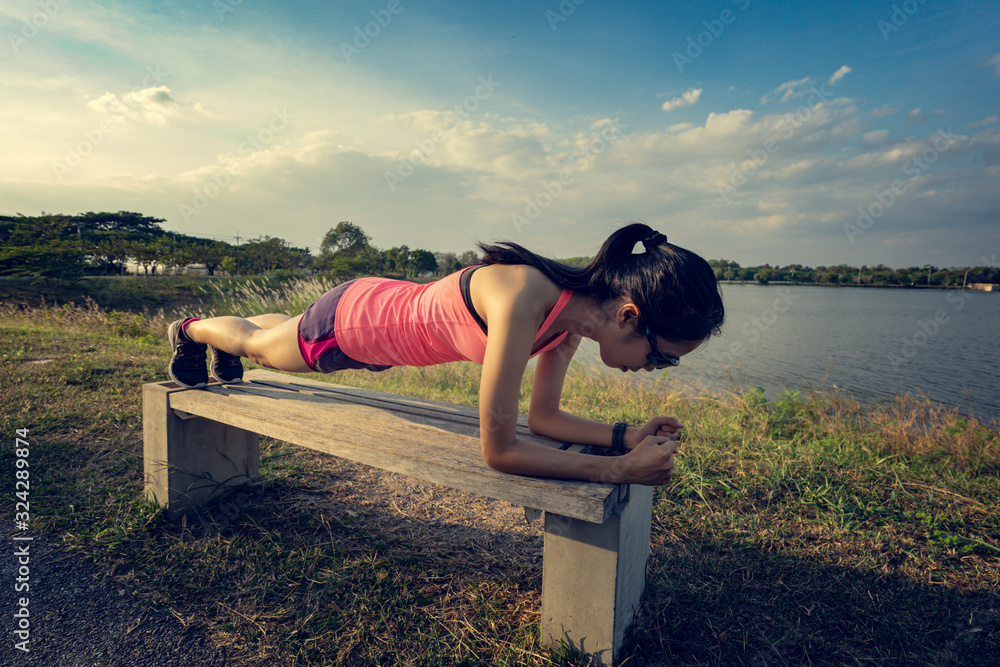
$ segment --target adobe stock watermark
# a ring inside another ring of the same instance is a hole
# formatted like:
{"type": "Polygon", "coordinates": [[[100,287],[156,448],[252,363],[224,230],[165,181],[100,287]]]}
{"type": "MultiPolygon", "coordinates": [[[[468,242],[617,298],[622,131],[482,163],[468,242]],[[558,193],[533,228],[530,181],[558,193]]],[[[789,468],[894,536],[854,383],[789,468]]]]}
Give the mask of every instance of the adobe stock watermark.
{"type": "Polygon", "coordinates": [[[787,114],[775,125],[775,131],[763,143],[761,148],[746,149],[749,159],[743,160],[738,166],[736,162],[729,163],[731,174],[727,183],[719,183],[717,187],[720,199],[728,204],[730,195],[743,186],[762,167],[766,164],[770,156],[777,152],[781,142],[792,137],[796,131],[811,119],[816,106],[831,99],[832,93],[827,91],[825,82],[819,88],[811,87],[806,102],[793,112],[787,114]]]}
{"type": "MultiPolygon", "coordinates": [[[[902,343],[898,355],[894,353],[888,353],[888,359],[891,366],[894,370],[911,360],[934,338],[939,334],[943,327],[951,322],[952,316],[947,310],[941,308],[936,310],[933,317],[918,321],[916,330],[910,335],[901,338],[902,343]]],[[[967,292],[952,292],[945,297],[945,301],[953,306],[952,312],[960,312],[974,295],[967,292]]]]}
{"type": "Polygon", "coordinates": [[[34,38],[62,9],[65,4],[65,0],[43,0],[36,3],[38,10],[29,17],[23,16],[21,20],[23,25],[18,33],[8,32],[7,36],[12,49],[16,54],[30,40],[34,38]]]}
{"type": "MultiPolygon", "coordinates": [[[[735,22],[737,14],[728,8],[721,10],[718,18],[701,21],[705,29],[687,38],[687,45],[683,53],[676,51],[671,54],[679,73],[683,73],[684,67],[691,64],[704,53],[704,50],[710,47],[722,36],[727,26],[735,22]]],[[[741,13],[746,10],[751,0],[731,0],[741,13]]]]}
{"type": "MultiPolygon", "coordinates": [[[[190,222],[192,218],[202,212],[232,184],[232,177],[239,173],[240,168],[238,163],[232,162],[218,169],[211,177],[200,186],[193,189],[193,195],[190,205],[181,203],[178,210],[186,222],[190,222]]],[[[249,135],[238,147],[239,156],[248,156],[267,147],[289,124],[289,120],[296,117],[284,107],[280,110],[274,109],[266,125],[255,134],[249,135]]]]}
{"type": "Polygon", "coordinates": [[[573,162],[582,167],[592,162],[608,150],[612,144],[623,136],[622,129],[629,127],[617,120],[603,126],[598,134],[589,140],[583,150],[572,153],[564,166],[559,171],[555,179],[541,182],[539,191],[532,197],[526,196],[523,212],[511,212],[511,221],[518,233],[521,233],[524,227],[534,223],[544,210],[548,209],[556,199],[560,197],[566,187],[574,183],[575,177],[570,171],[573,162]]]}
{"type": "Polygon", "coordinates": [[[736,364],[749,351],[742,341],[747,340],[752,343],[760,339],[779,320],[780,316],[788,312],[794,302],[801,297],[795,294],[793,288],[784,286],[777,288],[775,298],[770,307],[765,309],[758,315],[745,322],[740,329],[741,338],[730,342],[729,347],[720,351],[714,350],[713,358],[720,369],[736,364]]]}
{"type": "MultiPolygon", "coordinates": [[[[846,237],[851,244],[855,244],[855,238],[862,235],[876,223],[906,192],[906,184],[900,180],[894,180],[886,191],[873,190],[874,200],[867,207],[861,206],[857,207],[858,216],[855,224],[844,223],[843,227],[846,237]]],[[[957,135],[952,134],[950,125],[947,130],[939,129],[936,133],[932,142],[923,152],[905,162],[901,170],[912,181],[928,171],[941,155],[953,146],[957,141],[957,135]]]]}
{"type": "Polygon", "coordinates": [[[212,526],[218,533],[234,525],[236,521],[243,513],[243,509],[251,505],[251,497],[246,491],[238,491],[224,501],[215,505],[208,509],[209,517],[212,526]]]}
{"type": "Polygon", "coordinates": [[[216,12],[219,21],[224,21],[226,14],[234,12],[236,8],[243,4],[243,0],[213,0],[213,6],[216,12]]]}
{"type": "Polygon", "coordinates": [[[471,113],[477,110],[481,102],[489,99],[496,90],[503,83],[492,80],[494,75],[490,74],[485,78],[480,76],[473,94],[467,97],[460,103],[455,104],[451,111],[445,128],[439,128],[434,130],[429,138],[422,140],[415,140],[416,150],[400,161],[395,171],[384,171],[384,178],[391,193],[395,192],[395,188],[415,173],[417,168],[424,165],[429,157],[437,150],[438,145],[447,140],[447,132],[459,126],[462,121],[468,119],[471,113]]]}
{"type": "Polygon", "coordinates": [[[545,17],[552,31],[556,31],[558,24],[567,21],[569,17],[573,14],[580,5],[584,4],[585,0],[562,0],[559,4],[556,11],[550,10],[546,10],[545,17]]]}
{"type": "Polygon", "coordinates": [[[363,28],[356,25],[354,29],[354,40],[350,43],[341,41],[340,46],[346,62],[350,65],[352,58],[358,55],[371,44],[373,40],[382,34],[383,29],[389,26],[394,16],[400,14],[403,10],[400,0],[389,0],[385,9],[369,11],[374,20],[366,22],[363,28]]]}
{"type": "MultiPolygon", "coordinates": [[[[123,118],[114,114],[109,114],[100,120],[96,127],[83,131],[83,140],[73,145],[68,146],[65,158],[61,161],[52,162],[53,172],[58,181],[62,182],[64,177],[83,164],[84,160],[93,153],[116,128],[123,118]]],[[[162,84],[164,79],[168,74],[162,71],[159,66],[147,66],[146,72],[139,85],[133,88],[130,92],[135,92],[162,84]]],[[[121,96],[120,101],[133,112],[139,110],[126,95],[121,96]]]]}
{"type": "Polygon", "coordinates": [[[921,6],[926,4],[927,0],[904,0],[904,2],[891,5],[892,11],[888,20],[881,19],[877,21],[877,26],[885,41],[888,41],[891,33],[897,32],[906,24],[910,17],[917,13],[921,6]]]}

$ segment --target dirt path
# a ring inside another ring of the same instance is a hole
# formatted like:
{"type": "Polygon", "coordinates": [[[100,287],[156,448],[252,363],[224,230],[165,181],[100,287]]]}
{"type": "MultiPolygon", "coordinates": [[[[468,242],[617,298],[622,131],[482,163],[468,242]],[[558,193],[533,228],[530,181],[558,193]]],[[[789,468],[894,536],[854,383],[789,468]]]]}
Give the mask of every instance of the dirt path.
{"type": "Polygon", "coordinates": [[[133,600],[122,584],[96,570],[94,565],[82,557],[62,553],[54,536],[36,534],[31,542],[14,541],[8,534],[0,561],[0,579],[6,592],[3,608],[4,644],[0,663],[14,667],[192,667],[220,667],[228,664],[223,651],[214,647],[205,634],[185,627],[170,613],[150,610],[133,600]],[[17,621],[12,615],[19,610],[18,599],[27,596],[29,601],[30,652],[26,653],[13,646],[21,640],[13,634],[17,621]],[[15,550],[29,544],[29,592],[14,592],[20,566],[15,550]]]}
{"type": "MultiPolygon", "coordinates": [[[[127,584],[105,573],[83,556],[62,552],[57,534],[34,534],[31,542],[16,541],[7,533],[0,554],[0,585],[9,591],[4,598],[2,630],[5,644],[0,652],[0,665],[14,667],[234,667],[244,663],[216,647],[206,632],[184,627],[180,620],[167,611],[152,610],[131,596],[127,584]],[[29,597],[30,653],[14,649],[17,598],[29,597]],[[20,565],[14,550],[29,544],[30,592],[13,591],[20,565]]],[[[491,576],[496,572],[532,574],[541,582],[542,521],[526,524],[522,508],[307,451],[298,453],[312,469],[328,473],[330,488],[307,490],[287,500],[307,504],[318,514],[359,516],[382,533],[402,536],[416,550],[438,553],[456,574],[491,576]]]]}

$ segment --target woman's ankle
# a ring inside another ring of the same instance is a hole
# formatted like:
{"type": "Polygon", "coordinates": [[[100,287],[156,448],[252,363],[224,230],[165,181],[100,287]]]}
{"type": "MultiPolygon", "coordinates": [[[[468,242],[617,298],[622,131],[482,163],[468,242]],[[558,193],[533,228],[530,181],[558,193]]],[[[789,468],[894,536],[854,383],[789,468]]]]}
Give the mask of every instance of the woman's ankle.
{"type": "Polygon", "coordinates": [[[200,321],[200,318],[195,317],[189,318],[182,323],[180,328],[182,337],[192,342],[196,342],[187,331],[188,326],[193,322],[200,321]]]}

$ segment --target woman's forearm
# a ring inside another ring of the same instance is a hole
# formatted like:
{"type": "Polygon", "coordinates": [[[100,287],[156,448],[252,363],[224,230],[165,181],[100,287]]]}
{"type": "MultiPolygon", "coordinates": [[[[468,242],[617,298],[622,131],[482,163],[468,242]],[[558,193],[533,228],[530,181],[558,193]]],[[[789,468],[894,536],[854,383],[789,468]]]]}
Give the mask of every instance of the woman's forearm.
{"type": "MultiPolygon", "coordinates": [[[[612,447],[612,438],[613,424],[607,424],[584,418],[560,410],[555,412],[547,413],[541,416],[529,413],[528,418],[529,427],[532,432],[566,442],[590,445],[612,447]]],[[[634,447],[636,443],[633,438],[637,431],[636,427],[629,427],[625,434],[625,444],[630,448],[634,447]]]]}
{"type": "Polygon", "coordinates": [[[545,445],[520,440],[516,440],[500,451],[486,457],[487,464],[500,472],[537,477],[568,479],[609,483],[624,483],[630,466],[623,464],[620,457],[603,457],[561,450],[545,445]]]}

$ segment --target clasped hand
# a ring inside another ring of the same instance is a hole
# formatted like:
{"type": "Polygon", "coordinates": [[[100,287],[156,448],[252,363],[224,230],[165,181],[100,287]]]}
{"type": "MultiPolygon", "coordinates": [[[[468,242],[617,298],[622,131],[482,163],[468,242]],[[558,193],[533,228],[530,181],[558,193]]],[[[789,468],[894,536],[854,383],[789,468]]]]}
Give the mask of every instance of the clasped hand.
{"type": "Polygon", "coordinates": [[[675,441],[677,440],[684,425],[676,419],[672,417],[664,417],[655,417],[636,429],[629,439],[628,445],[630,449],[634,448],[645,438],[651,436],[664,437],[675,441]]]}
{"type": "Polygon", "coordinates": [[[676,439],[684,425],[673,417],[655,417],[634,431],[630,445],[631,451],[621,460],[626,469],[622,471],[627,482],[648,485],[656,485],[668,483],[672,476],[675,464],[674,456],[677,451],[676,439]]]}

